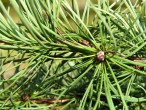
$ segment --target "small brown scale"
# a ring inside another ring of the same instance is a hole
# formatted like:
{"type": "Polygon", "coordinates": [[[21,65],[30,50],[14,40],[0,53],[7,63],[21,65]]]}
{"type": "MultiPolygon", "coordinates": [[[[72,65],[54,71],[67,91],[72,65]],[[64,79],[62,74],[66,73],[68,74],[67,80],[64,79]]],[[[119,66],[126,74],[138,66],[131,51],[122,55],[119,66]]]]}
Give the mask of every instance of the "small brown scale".
{"type": "Polygon", "coordinates": [[[29,95],[24,93],[24,94],[21,95],[21,100],[25,102],[29,100],[29,95]]]}
{"type": "Polygon", "coordinates": [[[105,55],[103,51],[99,51],[98,53],[97,51],[96,57],[97,61],[103,62],[104,60],[105,62],[105,55]]]}

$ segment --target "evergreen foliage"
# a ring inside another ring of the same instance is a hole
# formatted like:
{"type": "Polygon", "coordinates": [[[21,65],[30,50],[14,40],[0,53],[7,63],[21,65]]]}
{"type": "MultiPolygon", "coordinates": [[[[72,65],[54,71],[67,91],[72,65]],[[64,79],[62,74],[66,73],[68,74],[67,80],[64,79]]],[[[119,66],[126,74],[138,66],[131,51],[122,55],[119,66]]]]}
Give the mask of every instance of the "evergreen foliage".
{"type": "Polygon", "coordinates": [[[146,1],[144,0],[140,2],[137,0],[133,3],[129,0],[116,0],[112,3],[108,0],[98,0],[94,3],[90,0],[86,0],[85,6],[82,11],[79,9],[77,0],[71,0],[71,6],[67,0],[10,0],[11,5],[17,13],[20,22],[16,23],[12,18],[9,13],[10,8],[6,9],[1,0],[0,1],[0,71],[0,109],[12,110],[23,109],[28,110],[32,109],[43,110],[55,109],[64,110],[62,109],[71,110],[104,110],[109,109],[111,110],[146,109],[146,39],[146,1]],[[6,75],[11,73],[11,76],[6,75]],[[118,1],[121,3],[117,5],[118,1]]]}

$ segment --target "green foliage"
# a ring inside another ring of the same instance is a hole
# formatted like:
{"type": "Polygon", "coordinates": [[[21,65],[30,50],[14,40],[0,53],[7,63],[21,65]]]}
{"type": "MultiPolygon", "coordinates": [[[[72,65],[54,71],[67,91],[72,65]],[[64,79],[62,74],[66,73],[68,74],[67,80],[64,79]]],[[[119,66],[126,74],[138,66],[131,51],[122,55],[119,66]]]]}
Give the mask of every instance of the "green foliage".
{"type": "Polygon", "coordinates": [[[137,0],[132,4],[129,0],[122,0],[118,6],[117,4],[119,0],[116,0],[112,3],[107,0],[97,0],[96,4],[90,0],[86,0],[85,6],[82,12],[80,11],[77,0],[72,0],[71,6],[66,0],[9,0],[12,6],[16,12],[20,21],[19,23],[15,23],[9,14],[9,7],[7,11],[1,0],[0,1],[0,51],[0,109],[25,109],[30,110],[39,109],[56,109],[93,110],[104,110],[108,109],[115,110],[121,109],[125,110],[132,109],[146,109],[146,50],[146,1],[144,0],[140,2],[137,0]],[[12,75],[7,76],[8,73],[12,75]]]}

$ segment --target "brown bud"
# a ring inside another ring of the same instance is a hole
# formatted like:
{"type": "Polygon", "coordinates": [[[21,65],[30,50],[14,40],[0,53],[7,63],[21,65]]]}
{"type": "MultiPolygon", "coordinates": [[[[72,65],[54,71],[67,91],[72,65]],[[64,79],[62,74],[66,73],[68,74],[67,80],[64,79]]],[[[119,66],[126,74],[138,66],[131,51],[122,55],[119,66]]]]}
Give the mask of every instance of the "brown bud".
{"type": "Polygon", "coordinates": [[[29,100],[29,95],[24,93],[24,94],[21,95],[21,100],[25,102],[29,100]]]}
{"type": "Polygon", "coordinates": [[[135,65],[134,67],[135,69],[142,70],[143,72],[144,68],[143,66],[135,65]]]}
{"type": "Polygon", "coordinates": [[[99,51],[96,55],[96,59],[101,62],[103,62],[105,60],[105,56],[103,51],[99,51]]]}

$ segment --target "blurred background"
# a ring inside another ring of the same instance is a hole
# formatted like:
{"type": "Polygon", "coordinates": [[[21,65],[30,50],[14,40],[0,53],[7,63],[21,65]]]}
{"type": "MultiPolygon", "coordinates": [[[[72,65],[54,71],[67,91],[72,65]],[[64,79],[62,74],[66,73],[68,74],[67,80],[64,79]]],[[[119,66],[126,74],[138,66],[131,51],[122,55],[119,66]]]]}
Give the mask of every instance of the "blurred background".
{"type": "MultiPolygon", "coordinates": [[[[78,2],[79,7],[81,11],[84,9],[85,1],[87,0],[77,0],[78,2]]],[[[13,9],[13,7],[12,9],[11,7],[10,14],[14,19],[17,23],[18,19],[17,17],[16,17],[14,13],[15,13],[13,9]]],[[[6,7],[10,6],[10,4],[9,0],[2,0],[2,1],[5,5],[6,7]]],[[[115,7],[121,3],[119,2],[123,0],[110,0],[110,3],[113,3],[114,1],[118,1],[116,5],[115,6],[115,7]]],[[[90,0],[94,3],[95,3],[99,0],[90,0]]],[[[133,4],[138,0],[132,0],[131,0],[133,4]]],[[[68,0],[68,1],[71,5],[72,0],[68,0]]],[[[141,2],[143,0],[139,0],[137,1],[141,2]]],[[[101,0],[101,1],[102,1],[103,0],[101,0]]]]}

